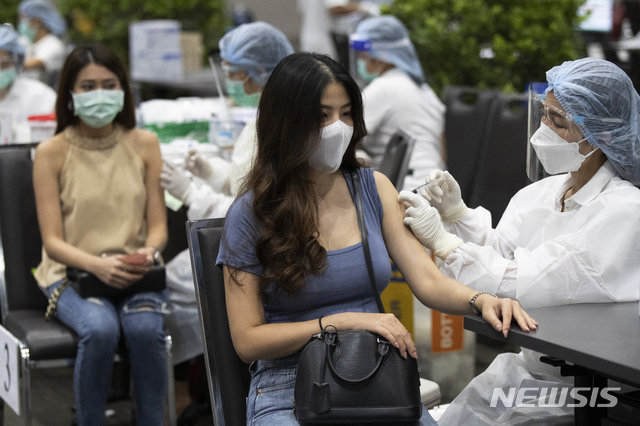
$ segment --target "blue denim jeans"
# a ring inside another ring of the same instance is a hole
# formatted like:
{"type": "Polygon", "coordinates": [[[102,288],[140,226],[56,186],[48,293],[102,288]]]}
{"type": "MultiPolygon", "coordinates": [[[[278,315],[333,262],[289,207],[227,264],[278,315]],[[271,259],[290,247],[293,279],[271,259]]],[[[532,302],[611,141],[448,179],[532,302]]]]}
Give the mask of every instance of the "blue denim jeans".
{"type": "MultiPolygon", "coordinates": [[[[294,390],[297,362],[299,353],[282,358],[269,360],[260,360],[250,364],[251,380],[249,392],[247,399],[247,425],[251,426],[290,425],[299,425],[293,412],[294,404],[294,390]]],[[[422,417],[415,425],[437,425],[425,407],[422,411],[422,417]]]]}
{"type": "MultiPolygon", "coordinates": [[[[74,369],[74,396],[76,411],[76,416],[79,426],[103,425],[104,421],[104,413],[111,381],[114,358],[122,334],[128,353],[133,384],[137,415],[137,425],[142,426],[158,426],[164,423],[164,400],[167,389],[167,372],[163,316],[166,293],[148,292],[135,294],[124,298],[117,302],[103,298],[81,298],[72,287],[68,287],[61,295],[57,307],[56,316],[64,324],[75,331],[79,337],[78,348],[74,369]]],[[[47,297],[63,281],[59,281],[44,290],[47,297]]]]}

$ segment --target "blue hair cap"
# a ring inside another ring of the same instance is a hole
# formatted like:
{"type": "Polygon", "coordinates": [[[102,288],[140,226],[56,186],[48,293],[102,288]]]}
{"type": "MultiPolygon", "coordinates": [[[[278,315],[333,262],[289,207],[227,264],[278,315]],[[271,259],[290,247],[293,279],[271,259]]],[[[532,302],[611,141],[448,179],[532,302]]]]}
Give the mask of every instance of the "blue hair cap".
{"type": "Polygon", "coordinates": [[[18,7],[18,13],[33,18],[39,18],[45,26],[54,34],[59,35],[65,35],[67,28],[67,26],[65,21],[51,2],[46,0],[23,0],[18,7]]]}
{"type": "Polygon", "coordinates": [[[278,29],[267,23],[259,21],[253,23],[243,24],[226,33],[219,42],[220,54],[224,60],[237,66],[248,73],[249,77],[259,85],[263,87],[274,68],[283,58],[295,52],[286,36],[278,29]]]}
{"type": "Polygon", "coordinates": [[[0,49],[9,52],[13,57],[15,62],[20,66],[24,57],[24,50],[23,46],[19,42],[19,37],[10,24],[4,24],[0,26],[0,49]]]}
{"type": "Polygon", "coordinates": [[[636,185],[640,185],[640,97],[634,88],[632,82],[625,72],[613,63],[604,60],[592,58],[585,58],[573,61],[568,61],[547,71],[548,91],[552,91],[565,112],[582,118],[575,123],[590,144],[601,149],[621,177],[636,185]]]}
{"type": "Polygon", "coordinates": [[[407,29],[396,17],[388,15],[366,18],[358,24],[354,35],[354,39],[365,40],[371,40],[371,48],[367,53],[373,58],[392,64],[411,76],[414,80],[420,84],[425,83],[425,78],[424,73],[413,44],[410,39],[407,29]]]}

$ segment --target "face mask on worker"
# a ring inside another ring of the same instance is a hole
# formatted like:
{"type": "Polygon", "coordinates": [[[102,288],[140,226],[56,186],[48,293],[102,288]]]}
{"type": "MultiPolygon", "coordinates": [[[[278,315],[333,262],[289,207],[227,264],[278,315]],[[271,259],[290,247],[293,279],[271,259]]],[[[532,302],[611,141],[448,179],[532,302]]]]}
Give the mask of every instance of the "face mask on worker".
{"type": "Polygon", "coordinates": [[[338,170],[342,162],[342,159],[350,143],[353,133],[353,126],[350,126],[339,120],[328,126],[323,127],[320,140],[314,150],[309,159],[309,166],[317,170],[329,174],[338,170]]]}
{"type": "Polygon", "coordinates": [[[530,141],[536,153],[546,172],[550,174],[555,174],[578,171],[585,159],[595,152],[598,148],[594,149],[586,155],[579,153],[579,144],[586,140],[586,137],[576,142],[568,142],[558,135],[550,128],[541,122],[539,129],[533,135],[530,141]]]}
{"type": "Polygon", "coordinates": [[[381,75],[379,73],[371,72],[367,72],[367,61],[364,59],[357,59],[357,71],[359,76],[364,82],[369,83],[381,75]]]}
{"type": "Polygon", "coordinates": [[[74,109],[74,114],[79,117],[87,125],[94,128],[98,128],[103,127],[111,123],[120,111],[122,111],[124,103],[124,92],[121,90],[102,90],[100,89],[87,92],[72,94],[74,109]]]}
{"type": "Polygon", "coordinates": [[[12,67],[5,70],[1,71],[0,72],[0,90],[4,89],[10,85],[15,79],[17,75],[17,73],[15,67],[12,67]]]}
{"type": "Polygon", "coordinates": [[[252,94],[247,94],[244,87],[244,83],[248,80],[248,76],[247,79],[243,81],[241,80],[232,80],[228,79],[225,81],[226,89],[227,94],[232,98],[236,106],[251,107],[257,107],[259,103],[260,96],[261,92],[257,92],[252,94]]]}
{"type": "Polygon", "coordinates": [[[34,28],[29,24],[28,20],[21,20],[18,25],[18,34],[26,38],[29,42],[33,42],[35,40],[36,32],[34,28]]]}

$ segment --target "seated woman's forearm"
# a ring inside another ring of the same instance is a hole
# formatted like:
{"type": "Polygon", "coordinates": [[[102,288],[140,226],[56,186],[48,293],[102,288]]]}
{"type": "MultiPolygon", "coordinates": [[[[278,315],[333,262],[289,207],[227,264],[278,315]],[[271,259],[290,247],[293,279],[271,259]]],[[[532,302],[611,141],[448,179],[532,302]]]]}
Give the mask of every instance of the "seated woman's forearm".
{"type": "Polygon", "coordinates": [[[453,315],[466,315],[472,312],[468,303],[470,299],[476,291],[450,278],[443,275],[426,292],[420,291],[414,292],[420,302],[429,307],[438,311],[453,315]]]}
{"type": "Polygon", "coordinates": [[[263,324],[248,328],[242,331],[232,332],[232,337],[237,354],[244,362],[249,362],[259,359],[270,359],[290,355],[302,349],[314,334],[321,331],[320,322],[324,328],[330,325],[337,331],[355,330],[353,329],[366,330],[378,334],[395,346],[405,358],[409,356],[417,358],[417,351],[410,334],[393,313],[344,312],[322,317],[321,322],[317,319],[294,323],[281,323],[263,324]]]}
{"type": "Polygon", "coordinates": [[[247,363],[260,359],[270,359],[282,357],[292,354],[302,349],[310,339],[314,333],[320,332],[319,321],[316,319],[307,321],[295,323],[276,323],[264,324],[252,327],[236,335],[232,334],[232,338],[236,352],[240,358],[247,363]]]}
{"type": "Polygon", "coordinates": [[[68,243],[61,239],[55,238],[45,238],[43,241],[43,245],[49,257],[53,260],[62,264],[73,267],[89,271],[92,271],[97,257],[86,252],[68,243]]]}

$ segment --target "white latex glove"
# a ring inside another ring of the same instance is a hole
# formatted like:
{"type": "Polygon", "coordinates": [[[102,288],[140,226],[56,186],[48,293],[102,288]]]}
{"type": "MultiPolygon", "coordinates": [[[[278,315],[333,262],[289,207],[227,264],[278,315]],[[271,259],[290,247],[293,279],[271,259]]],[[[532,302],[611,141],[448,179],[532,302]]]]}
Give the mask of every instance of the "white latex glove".
{"type": "Polygon", "coordinates": [[[429,176],[425,185],[418,188],[418,193],[428,201],[431,205],[437,209],[441,217],[444,222],[453,222],[463,219],[467,214],[467,207],[462,199],[460,187],[458,183],[448,171],[433,170],[429,176]]]}
{"type": "Polygon", "coordinates": [[[405,212],[404,223],[409,226],[416,237],[423,245],[433,251],[439,258],[444,259],[454,250],[460,246],[463,242],[459,237],[447,232],[444,228],[437,210],[433,207],[422,197],[410,191],[401,191],[398,197],[399,201],[404,203],[408,207],[405,212]]]}
{"type": "Polygon", "coordinates": [[[174,196],[179,199],[188,206],[187,199],[191,190],[191,180],[181,168],[176,167],[169,163],[163,162],[161,174],[161,186],[174,196]]]}
{"type": "Polygon", "coordinates": [[[213,174],[213,169],[210,164],[208,160],[201,155],[197,150],[191,149],[188,153],[185,161],[185,165],[186,169],[190,171],[194,175],[206,181],[208,181],[213,174]]]}

